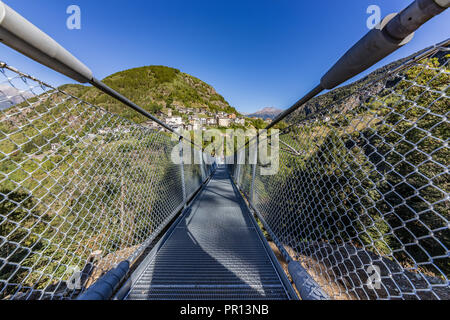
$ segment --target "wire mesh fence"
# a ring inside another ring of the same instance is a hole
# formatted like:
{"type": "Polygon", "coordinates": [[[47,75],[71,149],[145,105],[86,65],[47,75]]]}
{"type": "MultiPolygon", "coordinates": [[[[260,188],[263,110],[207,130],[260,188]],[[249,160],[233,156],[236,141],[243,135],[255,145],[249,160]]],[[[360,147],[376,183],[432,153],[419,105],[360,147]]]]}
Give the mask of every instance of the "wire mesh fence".
{"type": "Polygon", "coordinates": [[[201,186],[213,168],[210,162],[197,165],[185,165],[184,169],[171,161],[171,153],[178,141],[173,141],[169,133],[139,125],[52,87],[1,62],[0,67],[0,299],[60,299],[73,298],[90,285],[104,273],[135,254],[167,225],[185,204],[181,174],[185,174],[185,187],[188,198],[201,186]]]}
{"type": "Polygon", "coordinates": [[[261,164],[230,165],[234,178],[288,260],[297,260],[332,299],[450,299],[449,279],[450,273],[449,249],[450,245],[449,220],[449,120],[449,40],[421,54],[419,59],[410,59],[401,66],[387,71],[378,79],[361,87],[354,93],[338,98],[332,93],[318,98],[298,111],[286,121],[288,125],[280,134],[279,172],[275,175],[260,175],[261,164]]]}

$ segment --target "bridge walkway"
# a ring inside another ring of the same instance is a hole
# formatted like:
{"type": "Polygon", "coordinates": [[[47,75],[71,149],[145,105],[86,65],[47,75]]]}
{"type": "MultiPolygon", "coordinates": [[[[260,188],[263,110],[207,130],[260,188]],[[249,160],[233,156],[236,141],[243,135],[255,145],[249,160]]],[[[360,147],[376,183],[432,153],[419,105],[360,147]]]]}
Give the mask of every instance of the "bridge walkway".
{"type": "Polygon", "coordinates": [[[225,167],[221,166],[216,171],[209,182],[165,236],[154,253],[150,253],[133,274],[131,286],[124,298],[134,300],[225,300],[296,299],[296,295],[248,209],[242,197],[233,183],[225,167]]]}

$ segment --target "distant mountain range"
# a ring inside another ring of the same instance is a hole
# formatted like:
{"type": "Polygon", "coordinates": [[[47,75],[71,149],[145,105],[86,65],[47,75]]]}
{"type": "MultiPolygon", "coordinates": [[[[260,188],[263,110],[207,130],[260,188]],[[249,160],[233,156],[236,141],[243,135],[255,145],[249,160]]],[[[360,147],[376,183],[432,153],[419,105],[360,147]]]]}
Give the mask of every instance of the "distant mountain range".
{"type": "MultiPolygon", "coordinates": [[[[237,110],[233,107],[211,86],[197,78],[173,68],[162,66],[146,66],[119,72],[109,76],[103,80],[107,85],[116,90],[147,111],[154,114],[164,109],[170,108],[174,111],[189,108],[195,108],[205,110],[212,112],[225,112],[231,114],[238,114],[237,110]]],[[[104,108],[109,111],[139,123],[147,121],[144,117],[93,87],[74,84],[70,84],[59,87],[64,91],[96,105],[104,108]]]]}
{"type": "Polygon", "coordinates": [[[254,113],[248,114],[246,114],[246,116],[251,118],[253,117],[260,118],[265,120],[270,119],[275,119],[283,110],[275,108],[267,107],[268,108],[264,108],[254,113]]]}
{"type": "Polygon", "coordinates": [[[11,107],[17,104],[21,103],[26,99],[33,97],[32,93],[28,91],[23,91],[15,88],[8,85],[2,84],[0,84],[0,110],[3,110],[11,107]]]}

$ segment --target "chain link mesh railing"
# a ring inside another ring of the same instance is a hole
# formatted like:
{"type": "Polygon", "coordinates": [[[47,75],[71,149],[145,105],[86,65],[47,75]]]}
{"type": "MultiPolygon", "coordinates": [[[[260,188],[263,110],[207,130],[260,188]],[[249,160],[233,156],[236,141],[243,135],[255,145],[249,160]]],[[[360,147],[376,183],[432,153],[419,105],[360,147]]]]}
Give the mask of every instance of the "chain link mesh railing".
{"type": "Polygon", "coordinates": [[[187,199],[199,189],[213,168],[211,159],[201,165],[185,165],[183,170],[171,161],[171,154],[178,141],[173,141],[170,134],[145,127],[99,108],[39,81],[1,62],[0,67],[0,299],[55,299],[72,298],[121,261],[128,259],[142,250],[144,245],[157,236],[186,203],[183,196],[182,175],[184,170],[186,195],[187,199]]]}
{"type": "Polygon", "coordinates": [[[381,78],[361,86],[357,91],[337,100],[333,93],[320,97],[305,106],[287,119],[288,127],[280,132],[280,171],[275,175],[262,176],[260,172],[261,164],[256,165],[253,181],[253,168],[251,164],[229,166],[239,187],[266,226],[274,241],[289,260],[298,260],[331,299],[450,299],[449,279],[450,273],[449,249],[450,245],[449,216],[449,114],[450,53],[448,41],[421,54],[419,59],[411,59],[401,66],[385,70],[381,78]]]}

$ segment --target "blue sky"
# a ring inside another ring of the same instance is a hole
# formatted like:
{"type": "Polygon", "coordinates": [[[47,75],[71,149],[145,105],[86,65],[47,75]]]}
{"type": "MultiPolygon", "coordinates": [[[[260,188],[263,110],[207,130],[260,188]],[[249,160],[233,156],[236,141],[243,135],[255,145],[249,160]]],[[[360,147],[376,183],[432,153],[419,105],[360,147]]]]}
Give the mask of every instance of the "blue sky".
{"type": "MultiPolygon", "coordinates": [[[[210,84],[241,112],[251,112],[266,107],[287,108],[318,83],[321,77],[341,55],[367,32],[366,21],[369,16],[366,12],[368,5],[378,5],[382,11],[382,16],[398,11],[407,6],[413,0],[330,0],[324,1],[288,0],[228,1],[216,0],[132,0],[127,1],[109,0],[5,0],[6,3],[55,39],[91,68],[97,78],[103,78],[115,72],[145,65],[165,65],[177,68],[210,84]],[[66,25],[66,8],[73,3],[81,8],[82,30],[67,30],[66,25]]],[[[430,21],[417,32],[413,41],[371,69],[378,67],[448,38],[450,33],[450,9],[430,21]]],[[[53,85],[74,82],[1,45],[0,50],[0,59],[53,85]]]]}

